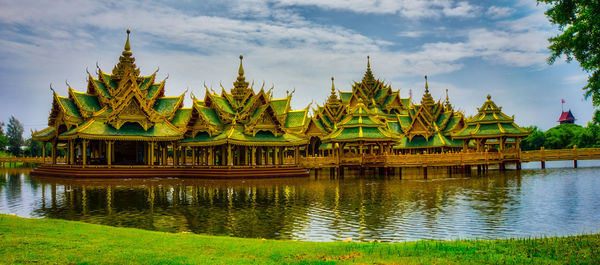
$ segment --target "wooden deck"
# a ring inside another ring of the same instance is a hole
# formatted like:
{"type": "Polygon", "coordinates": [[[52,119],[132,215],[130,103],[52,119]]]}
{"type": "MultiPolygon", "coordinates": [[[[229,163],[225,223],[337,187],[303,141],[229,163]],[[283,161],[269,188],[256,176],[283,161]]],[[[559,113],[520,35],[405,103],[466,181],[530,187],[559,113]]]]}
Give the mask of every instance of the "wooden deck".
{"type": "Polygon", "coordinates": [[[308,176],[309,169],[350,167],[361,168],[391,168],[464,167],[498,165],[502,170],[506,164],[515,163],[519,169],[522,162],[541,162],[541,167],[545,168],[545,161],[573,161],[576,168],[578,160],[600,160],[600,148],[581,149],[539,150],[522,152],[511,150],[503,152],[469,152],[434,154],[382,155],[345,155],[341,160],[334,156],[322,157],[304,157],[299,160],[299,165],[259,166],[175,166],[171,165],[163,166],[149,166],[145,165],[127,166],[114,165],[109,167],[104,165],[68,165],[64,164],[50,165],[50,158],[45,159],[46,164],[41,163],[45,160],[40,157],[8,157],[0,158],[2,165],[21,162],[26,163],[38,163],[42,165],[32,171],[32,175],[74,178],[137,178],[160,177],[200,178],[217,179],[256,178],[285,177],[301,177],[308,176]]]}
{"type": "Polygon", "coordinates": [[[30,174],[34,176],[44,176],[74,178],[163,178],[167,177],[188,178],[223,179],[243,179],[264,178],[287,177],[305,177],[309,175],[309,171],[297,166],[113,166],[109,167],[105,166],[90,166],[68,165],[53,165],[43,164],[34,169],[30,174]]]}
{"type": "Polygon", "coordinates": [[[305,157],[300,159],[300,166],[306,168],[329,168],[342,166],[343,167],[399,167],[403,168],[418,167],[438,167],[461,166],[473,166],[511,163],[532,162],[536,161],[543,162],[547,161],[590,160],[600,159],[600,148],[588,148],[584,149],[569,149],[525,151],[521,152],[517,151],[495,152],[467,152],[435,154],[382,155],[345,155],[339,162],[337,157],[305,157]]]}

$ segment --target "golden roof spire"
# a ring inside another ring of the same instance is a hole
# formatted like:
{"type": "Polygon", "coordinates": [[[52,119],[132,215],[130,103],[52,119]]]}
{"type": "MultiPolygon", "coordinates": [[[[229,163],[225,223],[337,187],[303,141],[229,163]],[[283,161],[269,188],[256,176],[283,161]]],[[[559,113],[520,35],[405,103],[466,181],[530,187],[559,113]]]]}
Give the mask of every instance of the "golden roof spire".
{"type": "Polygon", "coordinates": [[[375,83],[375,79],[372,72],[370,65],[370,56],[367,56],[368,61],[367,62],[367,68],[364,76],[362,82],[365,83],[370,89],[375,83]]]}
{"type": "Polygon", "coordinates": [[[126,29],[127,37],[123,52],[119,59],[119,63],[113,68],[112,74],[113,79],[120,79],[125,73],[125,71],[132,71],[134,76],[139,76],[139,70],[134,63],[136,59],[132,55],[130,44],[129,36],[131,32],[130,29],[126,29]]]}
{"type": "Polygon", "coordinates": [[[432,107],[435,103],[430,93],[429,93],[427,76],[425,76],[425,92],[421,101],[421,105],[432,107]]]}
{"type": "MultiPolygon", "coordinates": [[[[239,71],[238,69],[239,76],[243,76],[244,75],[244,71],[242,63],[243,57],[243,55],[240,55],[239,58],[240,58],[240,62],[239,71]]],[[[239,77],[238,78],[239,80],[239,77]]]]}
{"type": "Polygon", "coordinates": [[[332,83],[331,92],[332,95],[335,95],[335,89],[334,82],[334,78],[332,75],[331,79],[332,83]]]}
{"type": "Polygon", "coordinates": [[[331,93],[328,99],[327,104],[332,105],[339,105],[340,102],[335,91],[334,81],[334,77],[331,77],[332,85],[331,89],[331,93]]]}
{"type": "Polygon", "coordinates": [[[234,87],[232,90],[232,94],[235,99],[239,101],[243,100],[249,92],[248,90],[249,83],[245,81],[243,65],[242,66],[243,55],[239,55],[240,61],[240,65],[239,67],[237,80],[233,83],[234,87]]]}
{"type": "Polygon", "coordinates": [[[126,31],[127,35],[127,39],[124,47],[123,56],[129,57],[133,54],[132,53],[130,50],[130,45],[129,36],[131,32],[129,28],[126,31]]]}

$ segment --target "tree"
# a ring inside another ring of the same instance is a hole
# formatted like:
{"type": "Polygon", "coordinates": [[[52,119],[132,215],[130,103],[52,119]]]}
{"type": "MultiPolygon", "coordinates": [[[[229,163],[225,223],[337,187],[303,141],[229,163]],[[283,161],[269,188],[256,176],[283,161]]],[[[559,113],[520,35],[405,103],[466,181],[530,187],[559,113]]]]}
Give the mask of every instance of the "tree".
{"type": "Polygon", "coordinates": [[[576,145],[579,140],[585,129],[577,124],[562,124],[549,129],[545,134],[545,138],[544,147],[551,149],[561,149],[572,148],[576,145]]]}
{"type": "Polygon", "coordinates": [[[550,46],[548,47],[552,53],[548,61],[551,65],[556,59],[564,55],[569,63],[574,58],[578,61],[583,69],[588,72],[588,83],[584,88],[586,100],[590,96],[595,107],[600,105],[600,5],[597,0],[538,0],[538,2],[549,4],[550,8],[545,13],[550,22],[559,26],[560,32],[557,36],[549,38],[550,46]]]}
{"type": "Polygon", "coordinates": [[[539,130],[536,126],[525,128],[530,131],[530,133],[527,137],[522,140],[520,145],[522,150],[539,150],[544,144],[545,140],[545,136],[544,132],[539,130]]]}
{"type": "Polygon", "coordinates": [[[6,136],[4,134],[4,128],[5,124],[4,122],[0,122],[0,152],[6,151],[5,150],[5,148],[8,142],[8,140],[6,136]]]}
{"type": "Polygon", "coordinates": [[[12,115],[7,126],[6,136],[8,137],[9,152],[14,155],[17,156],[21,155],[22,152],[21,147],[23,144],[23,135],[24,129],[22,124],[12,115]]]}
{"type": "Polygon", "coordinates": [[[24,151],[24,155],[26,156],[33,157],[37,157],[42,156],[42,143],[38,141],[35,141],[30,138],[25,141],[26,146],[27,146],[25,150],[24,151]]]}

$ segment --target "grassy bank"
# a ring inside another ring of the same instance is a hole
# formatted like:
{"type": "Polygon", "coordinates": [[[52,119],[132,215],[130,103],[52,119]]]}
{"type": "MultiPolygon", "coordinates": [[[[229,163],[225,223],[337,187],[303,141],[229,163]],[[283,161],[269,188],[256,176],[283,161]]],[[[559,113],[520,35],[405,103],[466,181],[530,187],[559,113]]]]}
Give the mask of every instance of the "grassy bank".
{"type": "Polygon", "coordinates": [[[60,220],[48,219],[30,219],[4,215],[0,215],[0,263],[12,264],[17,263],[81,263],[98,264],[107,263],[184,264],[188,263],[199,264],[334,264],[413,263],[417,264],[428,263],[448,264],[457,263],[535,263],[539,264],[592,263],[600,263],[600,234],[539,239],[479,241],[466,240],[446,242],[432,241],[425,241],[402,243],[375,243],[335,242],[327,243],[247,239],[186,234],[174,234],[126,228],[120,228],[60,220]]]}

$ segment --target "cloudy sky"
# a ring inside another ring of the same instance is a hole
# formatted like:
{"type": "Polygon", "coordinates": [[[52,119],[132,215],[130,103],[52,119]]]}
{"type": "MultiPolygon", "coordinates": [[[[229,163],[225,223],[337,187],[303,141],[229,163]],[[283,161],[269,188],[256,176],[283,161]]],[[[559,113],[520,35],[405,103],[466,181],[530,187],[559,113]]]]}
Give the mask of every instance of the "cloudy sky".
{"type": "MultiPolygon", "coordinates": [[[[544,129],[555,126],[561,109],[561,98],[566,100],[565,108],[570,108],[578,119],[577,123],[584,125],[591,119],[593,111],[591,102],[584,99],[582,91],[586,78],[577,63],[568,64],[561,61],[547,66],[547,38],[557,33],[556,27],[549,24],[543,13],[546,8],[532,0],[333,0],[143,1],[56,1],[0,0],[0,121],[7,121],[11,114],[23,122],[29,136],[29,129],[45,128],[51,103],[50,83],[60,95],[67,95],[66,81],[77,90],[85,91],[86,69],[94,74],[97,66],[110,73],[123,48],[127,27],[132,29],[131,43],[136,62],[143,74],[150,74],[160,67],[159,78],[168,76],[167,95],[179,95],[188,88],[198,97],[204,98],[204,83],[220,92],[220,83],[229,90],[237,74],[238,54],[243,54],[247,80],[254,80],[255,88],[275,86],[274,96],[281,97],[295,89],[293,108],[304,108],[311,102],[322,104],[331,90],[330,78],[334,75],[336,88],[350,91],[352,81],[360,81],[365,71],[367,54],[371,56],[371,63],[375,76],[389,83],[406,98],[411,92],[417,103],[424,90],[424,75],[428,75],[431,92],[436,99],[443,99],[448,88],[452,104],[469,115],[473,115],[489,93],[506,114],[515,116],[517,123],[523,126],[536,125],[544,129]]],[[[188,97],[185,104],[191,105],[188,97]]]]}

